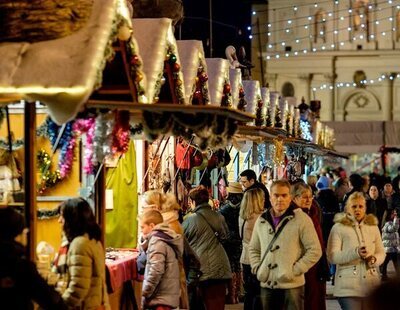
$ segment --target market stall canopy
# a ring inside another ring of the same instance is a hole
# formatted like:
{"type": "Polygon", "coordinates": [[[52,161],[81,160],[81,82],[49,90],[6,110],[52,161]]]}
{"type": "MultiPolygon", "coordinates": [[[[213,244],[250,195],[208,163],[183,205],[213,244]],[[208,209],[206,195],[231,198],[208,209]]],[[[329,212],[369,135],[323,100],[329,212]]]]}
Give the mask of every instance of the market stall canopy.
{"type": "Polygon", "coordinates": [[[63,38],[33,43],[23,42],[9,42],[0,44],[0,102],[8,103],[23,99],[29,101],[40,101],[48,106],[50,116],[59,124],[64,123],[74,118],[96,87],[100,86],[104,67],[110,50],[112,41],[118,32],[115,27],[124,25],[131,26],[128,9],[124,0],[98,0],[93,2],[92,12],[86,24],[78,31],[63,38]]]}
{"type": "Polygon", "coordinates": [[[240,95],[240,90],[243,89],[242,78],[241,70],[237,68],[235,69],[230,69],[229,72],[229,76],[231,88],[233,107],[237,108],[239,101],[240,98],[239,93],[240,95]]]}
{"type": "Polygon", "coordinates": [[[208,92],[208,82],[206,78],[205,78],[198,82],[199,76],[198,78],[199,73],[207,74],[207,65],[205,59],[204,51],[202,41],[194,40],[178,40],[177,42],[178,52],[180,57],[181,63],[181,68],[184,79],[185,99],[185,104],[191,104],[193,96],[196,90],[197,85],[195,84],[201,83],[206,94],[202,93],[203,96],[209,97],[208,92]]]}
{"type": "Polygon", "coordinates": [[[323,122],[335,130],[335,149],[340,152],[351,153],[377,153],[382,145],[391,146],[400,146],[400,138],[399,134],[400,130],[400,122],[388,121],[383,122],[381,121],[353,121],[339,122],[323,122]]]}
{"type": "Polygon", "coordinates": [[[243,80],[243,85],[245,93],[245,98],[247,102],[246,112],[253,114],[255,114],[255,110],[257,106],[257,102],[261,99],[261,95],[260,84],[258,80],[243,80]]]}
{"type": "MultiPolygon", "coordinates": [[[[143,84],[148,103],[152,103],[157,102],[162,83],[165,62],[167,55],[173,54],[176,58],[176,64],[180,64],[180,60],[176,40],[172,28],[171,20],[166,18],[152,19],[144,18],[142,19],[133,19],[133,26],[135,34],[135,38],[138,44],[143,64],[142,68],[144,75],[143,80],[143,84]]],[[[182,81],[183,81],[182,74],[179,69],[176,73],[180,82],[182,101],[185,97],[185,92],[182,81]]]]}
{"type": "Polygon", "coordinates": [[[208,68],[209,84],[209,89],[211,104],[219,106],[224,96],[224,87],[227,82],[229,85],[229,69],[230,65],[228,60],[219,58],[206,58],[207,68],[208,68]]]}

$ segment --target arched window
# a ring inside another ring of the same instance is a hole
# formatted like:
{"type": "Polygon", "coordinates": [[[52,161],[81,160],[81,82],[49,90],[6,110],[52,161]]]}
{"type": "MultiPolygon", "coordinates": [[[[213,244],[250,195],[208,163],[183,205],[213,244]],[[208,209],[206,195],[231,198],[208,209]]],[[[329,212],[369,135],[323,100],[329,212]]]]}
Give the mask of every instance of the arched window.
{"type": "Polygon", "coordinates": [[[282,87],[281,94],[282,92],[283,97],[294,97],[295,91],[293,84],[289,82],[285,82],[282,87]]]}
{"type": "Polygon", "coordinates": [[[370,33],[369,20],[370,22],[369,15],[368,0],[357,0],[353,2],[352,19],[352,27],[354,31],[363,32],[367,33],[366,34],[368,40],[369,39],[370,33]]]}
{"type": "Polygon", "coordinates": [[[314,43],[317,43],[318,39],[321,38],[325,44],[326,40],[326,13],[323,9],[319,9],[315,15],[314,22],[314,43]]]}

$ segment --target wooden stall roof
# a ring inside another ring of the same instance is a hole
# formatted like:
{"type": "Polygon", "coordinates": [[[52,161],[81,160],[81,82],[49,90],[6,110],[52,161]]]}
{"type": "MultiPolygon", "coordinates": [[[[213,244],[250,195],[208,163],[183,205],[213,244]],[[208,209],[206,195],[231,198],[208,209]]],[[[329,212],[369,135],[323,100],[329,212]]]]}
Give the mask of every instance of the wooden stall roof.
{"type": "Polygon", "coordinates": [[[229,77],[230,81],[232,98],[232,102],[234,107],[237,107],[240,98],[239,95],[240,89],[243,87],[242,80],[241,70],[237,68],[232,70],[232,67],[229,71],[229,77]]]}
{"type": "Polygon", "coordinates": [[[66,37],[58,39],[33,43],[22,42],[6,43],[0,44],[0,102],[8,103],[23,99],[30,101],[38,100],[47,105],[51,116],[57,123],[64,123],[74,118],[93,91],[101,83],[101,76],[105,63],[105,56],[111,43],[110,39],[113,33],[115,34],[116,21],[123,20],[125,25],[131,26],[128,9],[124,0],[98,0],[93,2],[92,13],[86,25],[78,31],[66,37]]]}
{"type": "MultiPolygon", "coordinates": [[[[180,62],[182,73],[184,78],[185,98],[185,103],[190,105],[190,100],[193,94],[193,90],[195,89],[196,79],[198,72],[199,67],[201,64],[204,68],[205,72],[207,72],[207,68],[203,46],[202,41],[194,40],[178,40],[177,45],[181,63],[180,62]]],[[[206,81],[207,88],[208,90],[208,81],[206,81]]]]}
{"type": "MultiPolygon", "coordinates": [[[[143,64],[142,71],[143,69],[144,77],[143,84],[148,103],[156,102],[155,98],[157,95],[157,86],[164,72],[164,62],[168,49],[172,50],[177,58],[177,63],[180,63],[180,59],[175,37],[172,28],[172,21],[167,18],[160,18],[154,19],[146,18],[140,19],[133,19],[133,27],[136,35],[134,35],[139,47],[139,51],[143,64]]],[[[179,72],[180,80],[184,82],[183,77],[181,72],[179,72]]],[[[182,89],[183,95],[185,98],[185,91],[183,86],[182,89]]]]}
{"type": "Polygon", "coordinates": [[[225,81],[229,81],[229,61],[225,59],[219,58],[206,58],[209,80],[209,91],[211,104],[220,105],[221,101],[223,97],[223,93],[225,81]]]}

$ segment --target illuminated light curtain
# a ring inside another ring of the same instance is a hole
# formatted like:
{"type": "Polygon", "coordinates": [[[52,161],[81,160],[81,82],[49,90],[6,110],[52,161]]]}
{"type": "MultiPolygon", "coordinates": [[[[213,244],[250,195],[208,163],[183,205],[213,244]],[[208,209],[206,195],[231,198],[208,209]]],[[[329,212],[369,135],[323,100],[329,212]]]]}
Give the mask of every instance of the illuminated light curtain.
{"type": "Polygon", "coordinates": [[[132,248],[136,247],[138,226],[137,220],[138,210],[137,177],[136,164],[136,154],[133,142],[131,140],[129,147],[128,152],[121,157],[116,168],[109,168],[107,172],[106,187],[113,190],[113,210],[108,210],[106,214],[106,238],[105,242],[107,247],[124,248],[132,248]]]}

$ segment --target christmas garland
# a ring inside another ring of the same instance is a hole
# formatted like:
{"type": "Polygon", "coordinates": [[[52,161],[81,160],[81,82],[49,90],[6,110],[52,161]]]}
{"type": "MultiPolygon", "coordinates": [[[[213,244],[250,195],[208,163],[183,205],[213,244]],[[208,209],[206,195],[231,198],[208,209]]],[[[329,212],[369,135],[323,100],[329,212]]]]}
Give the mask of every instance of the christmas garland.
{"type": "MultiPolygon", "coordinates": [[[[74,144],[73,148],[75,147],[77,139],[83,134],[86,134],[86,139],[84,149],[84,164],[83,169],[86,174],[92,174],[94,171],[93,157],[94,145],[95,121],[95,117],[91,117],[83,119],[78,119],[74,122],[73,126],[74,138],[74,144]]],[[[73,155],[73,149],[72,152],[73,155]]]]}
{"type": "MultiPolygon", "coordinates": [[[[38,209],[37,212],[37,219],[40,220],[47,220],[59,217],[60,214],[59,207],[57,207],[53,209],[38,209]]],[[[20,213],[22,213],[23,214],[25,210],[23,209],[26,207],[22,206],[17,206],[13,208],[17,209],[20,213]]]]}
{"type": "Polygon", "coordinates": [[[46,190],[55,186],[62,180],[62,178],[59,169],[54,172],[51,171],[51,158],[49,154],[43,149],[38,151],[37,158],[37,166],[40,173],[40,182],[37,186],[37,190],[39,194],[43,194],[46,190]]]}

